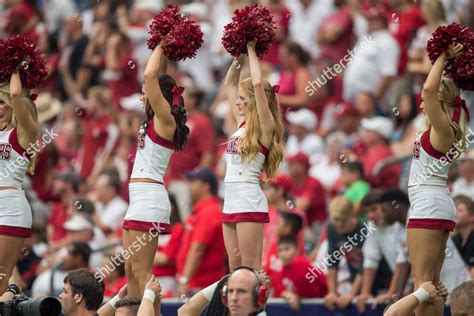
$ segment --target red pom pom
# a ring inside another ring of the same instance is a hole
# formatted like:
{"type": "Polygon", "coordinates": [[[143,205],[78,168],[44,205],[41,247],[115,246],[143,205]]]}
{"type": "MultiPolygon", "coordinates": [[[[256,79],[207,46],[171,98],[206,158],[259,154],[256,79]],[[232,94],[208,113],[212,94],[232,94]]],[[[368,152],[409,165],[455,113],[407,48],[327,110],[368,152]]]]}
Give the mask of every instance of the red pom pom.
{"type": "Polygon", "coordinates": [[[255,49],[258,56],[261,57],[267,52],[275,36],[275,22],[268,9],[261,6],[248,6],[241,10],[236,10],[232,19],[232,22],[225,26],[224,34],[222,40],[223,46],[232,56],[237,57],[241,54],[247,54],[247,44],[252,41],[256,41],[256,45],[255,49]]]}
{"type": "Polygon", "coordinates": [[[455,43],[459,43],[463,45],[463,53],[455,58],[451,58],[447,60],[445,68],[445,73],[448,77],[452,78],[459,88],[469,90],[473,90],[474,70],[474,59],[471,57],[474,56],[474,32],[468,28],[456,23],[453,23],[446,26],[440,26],[433,32],[432,37],[428,40],[427,47],[428,56],[433,64],[439,56],[455,43]]]}
{"type": "Polygon", "coordinates": [[[154,18],[150,25],[150,29],[149,33],[151,37],[147,42],[148,47],[152,50],[161,42],[162,38],[168,34],[173,28],[183,20],[182,16],[179,12],[178,6],[169,5],[166,9],[161,10],[154,18]]]}
{"type": "Polygon", "coordinates": [[[179,13],[178,7],[174,6],[169,6],[166,10],[162,10],[154,19],[150,27],[151,38],[147,41],[148,47],[153,50],[163,39],[163,52],[170,60],[177,61],[182,59],[195,57],[196,51],[203,45],[203,35],[200,26],[197,22],[191,20],[186,16],[179,13]]]}
{"type": "Polygon", "coordinates": [[[42,83],[48,72],[44,61],[38,49],[31,40],[21,35],[14,35],[3,41],[0,41],[0,59],[2,62],[0,69],[0,84],[2,84],[10,82],[11,74],[16,71],[19,71],[22,84],[24,88],[33,89],[37,87],[42,83]]]}

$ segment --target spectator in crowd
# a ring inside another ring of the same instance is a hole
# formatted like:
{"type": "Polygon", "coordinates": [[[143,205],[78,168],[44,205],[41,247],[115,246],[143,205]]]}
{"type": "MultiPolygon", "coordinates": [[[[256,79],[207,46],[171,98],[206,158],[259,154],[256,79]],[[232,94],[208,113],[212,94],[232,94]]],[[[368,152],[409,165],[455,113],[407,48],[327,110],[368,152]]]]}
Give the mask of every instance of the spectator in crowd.
{"type": "Polygon", "coordinates": [[[281,293],[284,289],[281,282],[281,275],[283,266],[283,262],[278,256],[278,240],[284,237],[293,237],[297,239],[298,243],[298,255],[304,255],[304,245],[302,232],[303,222],[302,214],[299,213],[294,210],[292,211],[288,211],[280,212],[280,216],[277,221],[275,235],[272,239],[272,243],[269,245],[264,254],[263,262],[263,266],[269,275],[273,290],[273,295],[277,297],[281,296],[281,293]]]}
{"type": "Polygon", "coordinates": [[[327,293],[326,277],[323,273],[319,277],[315,278],[316,283],[308,282],[307,273],[312,267],[311,263],[305,255],[300,255],[300,250],[298,244],[298,240],[292,235],[280,237],[278,244],[278,256],[284,265],[281,272],[281,285],[284,289],[280,296],[284,297],[287,300],[291,308],[297,311],[300,309],[299,298],[323,298],[327,293]]]}
{"type": "Polygon", "coordinates": [[[321,23],[321,25],[316,35],[316,40],[321,49],[320,57],[325,57],[330,59],[335,63],[344,63],[343,59],[346,55],[351,46],[354,34],[353,33],[353,21],[350,7],[347,0],[334,0],[335,11],[326,17],[321,23]]]}
{"type": "Polygon", "coordinates": [[[466,196],[462,195],[458,195],[453,198],[456,208],[456,225],[455,229],[456,235],[452,238],[463,259],[468,268],[473,279],[474,279],[474,204],[472,200],[466,196]]]}
{"type": "Polygon", "coordinates": [[[125,275],[125,268],[123,255],[120,253],[109,252],[104,254],[104,257],[107,258],[101,265],[103,267],[107,267],[107,273],[104,273],[103,277],[104,289],[104,300],[108,300],[115,296],[119,291],[127,282],[125,275]]]}
{"type": "Polygon", "coordinates": [[[383,203],[374,203],[366,209],[367,218],[374,223],[376,230],[366,238],[362,249],[364,261],[363,266],[362,288],[357,300],[357,307],[360,313],[365,312],[367,299],[372,296],[375,298],[373,308],[380,304],[391,300],[393,296],[400,297],[405,286],[402,275],[409,269],[407,252],[406,247],[406,230],[404,225],[392,218],[385,216],[392,209],[383,211],[383,203]]]}
{"type": "Polygon", "coordinates": [[[341,164],[341,182],[346,188],[344,195],[349,201],[353,203],[354,207],[354,214],[357,215],[361,214],[361,202],[364,197],[370,192],[370,185],[363,179],[364,175],[364,169],[362,162],[358,161],[349,161],[341,164]]]}
{"type": "Polygon", "coordinates": [[[129,205],[120,197],[121,190],[119,177],[113,173],[106,171],[102,171],[95,181],[93,190],[89,194],[89,198],[95,201],[95,216],[93,217],[94,223],[107,237],[119,229],[129,205]]]}
{"type": "Polygon", "coordinates": [[[214,163],[215,135],[213,125],[207,114],[201,109],[203,102],[204,92],[192,87],[185,89],[183,96],[188,113],[186,125],[189,127],[190,132],[186,148],[182,151],[174,152],[170,161],[165,180],[168,184],[170,192],[174,194],[180,202],[178,206],[181,218],[185,218],[189,215],[191,204],[191,200],[189,192],[189,184],[183,173],[199,168],[212,168],[214,163]]]}
{"type": "Polygon", "coordinates": [[[64,316],[91,316],[95,315],[101,304],[103,299],[104,287],[94,276],[94,274],[84,269],[76,269],[68,273],[64,279],[64,285],[62,293],[59,296],[64,316]]]}
{"type": "Polygon", "coordinates": [[[320,136],[316,135],[315,133],[318,122],[317,116],[310,110],[304,108],[297,111],[288,112],[287,119],[289,123],[288,129],[290,133],[286,143],[285,153],[288,157],[302,151],[311,159],[316,155],[324,153],[324,143],[320,136]]]}
{"type": "Polygon", "coordinates": [[[324,299],[326,307],[333,312],[336,307],[343,309],[347,307],[355,296],[359,293],[362,283],[362,271],[363,257],[362,248],[366,237],[374,231],[372,225],[363,224],[353,213],[353,204],[342,195],[333,199],[329,207],[330,219],[327,229],[328,251],[324,265],[328,268],[328,293],[324,299]],[[350,277],[352,284],[350,291],[344,294],[339,294],[337,285],[338,273],[338,265],[342,256],[345,257],[348,263],[350,272],[350,277]]]}
{"type": "Polygon", "coordinates": [[[415,95],[406,93],[404,93],[398,98],[397,107],[392,109],[392,113],[395,118],[394,130],[392,135],[390,141],[393,142],[401,141],[407,133],[411,133],[411,130],[415,128],[413,122],[416,117],[418,113],[416,100],[415,95]]]}
{"type": "Polygon", "coordinates": [[[74,199],[79,193],[81,182],[81,178],[73,172],[67,171],[68,172],[63,172],[56,175],[53,181],[52,191],[52,195],[60,199],[53,204],[48,222],[48,242],[50,246],[55,248],[60,247],[64,244],[64,239],[67,233],[66,229],[64,228],[64,224],[68,219],[71,212],[69,208],[72,208],[74,199]]]}
{"type": "MultiPolygon", "coordinates": [[[[91,253],[91,249],[87,243],[80,241],[71,243],[71,245],[67,247],[67,254],[56,264],[49,269],[39,274],[32,286],[32,297],[35,298],[40,296],[51,295],[55,296],[59,294],[63,288],[62,280],[68,275],[68,272],[78,269],[89,269],[89,260],[91,253]]],[[[100,302],[102,301],[103,293],[103,287],[100,297],[100,302]]],[[[78,280],[82,278],[82,274],[78,275],[78,280]]],[[[99,282],[94,278],[95,282],[99,282]]]]}
{"type": "Polygon", "coordinates": [[[379,106],[387,103],[387,93],[391,83],[398,73],[398,65],[400,57],[400,48],[395,38],[391,35],[387,29],[387,22],[386,13],[375,8],[371,8],[367,13],[368,25],[368,37],[360,38],[355,46],[358,50],[354,49],[356,56],[348,66],[344,74],[343,96],[346,101],[353,102],[357,93],[361,91],[371,93],[379,106]]]}
{"type": "Polygon", "coordinates": [[[310,98],[308,94],[305,90],[307,84],[310,80],[309,73],[307,67],[310,57],[303,47],[294,42],[288,42],[280,47],[280,58],[283,69],[281,73],[280,73],[278,98],[281,105],[282,109],[286,110],[286,115],[295,108],[310,107],[310,98]]]}
{"type": "Polygon", "coordinates": [[[396,188],[384,190],[380,197],[380,203],[382,203],[384,215],[388,222],[399,222],[402,226],[406,226],[406,221],[410,206],[410,201],[406,192],[396,188]]]}
{"type": "Polygon", "coordinates": [[[372,187],[384,189],[398,187],[401,168],[399,164],[392,164],[381,168],[381,164],[388,159],[393,157],[388,141],[393,131],[393,123],[387,118],[378,116],[370,119],[364,119],[360,122],[362,127],[361,138],[362,142],[366,149],[363,153],[359,154],[359,159],[364,162],[364,167],[365,177],[371,185],[372,187]]]}
{"type": "MultiPolygon", "coordinates": [[[[299,152],[291,156],[287,157],[289,177],[291,177],[293,184],[292,192],[296,200],[296,208],[304,213],[306,218],[307,224],[311,229],[312,234],[315,236],[319,236],[320,229],[327,216],[325,193],[324,189],[319,181],[309,175],[308,172],[310,166],[308,156],[301,152],[299,152]]],[[[313,240],[318,237],[314,237],[313,240]]]]}
{"type": "Polygon", "coordinates": [[[179,277],[178,296],[195,292],[200,290],[216,281],[225,274],[225,249],[222,231],[221,212],[221,207],[216,196],[218,188],[218,183],[214,173],[209,169],[203,168],[187,174],[190,180],[191,195],[194,203],[193,212],[187,219],[181,245],[177,255],[177,270],[179,277]]]}
{"type": "Polygon", "coordinates": [[[377,108],[377,104],[375,99],[369,92],[361,91],[356,94],[354,102],[354,107],[358,112],[361,118],[371,118],[376,115],[377,108]]]}
{"type": "Polygon", "coordinates": [[[176,259],[180,249],[184,232],[184,227],[181,220],[176,203],[176,200],[173,195],[170,195],[171,211],[170,220],[171,230],[171,234],[162,236],[158,241],[158,245],[153,264],[153,275],[155,275],[160,283],[163,297],[173,297],[176,293],[177,284],[176,279],[176,259]]]}
{"type": "Polygon", "coordinates": [[[460,195],[464,195],[468,197],[472,200],[474,199],[474,149],[469,149],[468,151],[462,154],[459,160],[459,171],[460,177],[453,183],[452,188],[452,196],[460,195]]]}
{"type": "Polygon", "coordinates": [[[204,309],[208,306],[207,311],[207,315],[212,315],[223,316],[266,315],[264,311],[267,299],[268,290],[266,287],[266,281],[265,276],[251,268],[244,266],[236,268],[232,273],[202,290],[197,293],[182,306],[178,310],[178,316],[199,316],[204,309]]]}

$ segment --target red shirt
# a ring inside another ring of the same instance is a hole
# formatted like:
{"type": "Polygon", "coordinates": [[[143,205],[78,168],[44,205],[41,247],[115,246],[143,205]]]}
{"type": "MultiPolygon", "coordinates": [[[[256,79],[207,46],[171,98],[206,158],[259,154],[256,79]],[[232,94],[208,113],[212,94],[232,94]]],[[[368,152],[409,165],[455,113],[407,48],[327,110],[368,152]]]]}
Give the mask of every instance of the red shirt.
{"type": "Polygon", "coordinates": [[[226,252],[223,238],[221,212],[221,207],[216,197],[211,197],[200,201],[194,205],[193,212],[186,221],[186,225],[181,246],[177,255],[176,262],[178,274],[182,274],[184,269],[188,253],[192,243],[196,242],[205,244],[206,248],[202,258],[201,262],[197,263],[199,266],[195,274],[189,279],[189,288],[198,290],[206,287],[222,278],[226,273],[226,252]]]}
{"type": "Polygon", "coordinates": [[[65,222],[68,220],[68,211],[69,205],[63,203],[60,201],[53,204],[48,223],[53,229],[50,241],[57,241],[65,238],[67,234],[67,230],[63,227],[65,222]]]}
{"type": "Polygon", "coordinates": [[[371,187],[376,188],[385,189],[397,187],[399,186],[400,175],[401,171],[401,164],[396,164],[392,165],[381,170],[377,176],[373,174],[375,166],[380,162],[388,158],[394,157],[390,147],[386,144],[384,144],[379,146],[368,149],[366,152],[359,156],[359,160],[363,161],[365,177],[367,181],[371,184],[371,187]]]}
{"type": "Polygon", "coordinates": [[[199,165],[203,154],[207,152],[213,152],[215,147],[214,137],[215,139],[214,128],[210,120],[206,114],[198,112],[194,112],[189,116],[186,124],[189,128],[190,132],[187,145],[183,151],[175,151],[171,157],[167,171],[167,180],[174,180],[183,179],[184,172],[192,170],[199,165]]]}
{"type": "Polygon", "coordinates": [[[83,110],[82,118],[83,128],[83,134],[78,156],[79,171],[80,177],[86,178],[89,176],[93,169],[97,153],[105,146],[108,136],[108,129],[111,122],[110,116],[106,115],[96,120],[92,118],[83,110]]]}
{"type": "Polygon", "coordinates": [[[351,42],[353,34],[353,24],[351,12],[349,6],[344,6],[344,7],[330,15],[323,20],[321,24],[320,30],[325,32],[329,29],[338,28],[342,28],[343,30],[342,34],[340,34],[338,38],[330,42],[326,43],[321,46],[321,56],[330,58],[334,63],[342,62],[343,58],[347,55],[347,51],[351,48],[351,42]]]}
{"type": "Polygon", "coordinates": [[[310,282],[306,275],[311,271],[311,262],[304,256],[296,256],[289,265],[284,265],[281,274],[282,287],[289,291],[296,293],[300,298],[323,298],[327,293],[327,286],[325,274],[318,274],[318,277],[314,279],[314,282],[310,282]]]}
{"type": "Polygon", "coordinates": [[[123,276],[112,286],[108,285],[108,283],[106,282],[104,282],[104,287],[105,285],[104,292],[104,297],[114,297],[125,284],[127,284],[127,280],[125,276],[123,276]]]}
{"type": "Polygon", "coordinates": [[[112,102],[117,109],[120,109],[120,101],[123,97],[127,97],[139,91],[138,88],[138,82],[137,77],[138,65],[137,61],[133,59],[131,53],[129,53],[122,57],[120,61],[120,68],[116,71],[120,74],[120,78],[116,80],[109,80],[108,84],[112,98],[112,102]]]}
{"type": "Polygon", "coordinates": [[[419,6],[415,4],[413,4],[406,10],[402,12],[393,13],[391,18],[387,20],[392,22],[389,25],[389,29],[391,33],[395,38],[399,44],[400,48],[400,57],[398,70],[400,74],[404,74],[408,60],[408,50],[410,42],[417,30],[419,28],[425,24],[424,19],[423,21],[421,10],[419,6]]]}
{"type": "Polygon", "coordinates": [[[298,185],[294,182],[292,190],[293,195],[297,198],[308,198],[311,202],[310,206],[306,211],[307,222],[310,227],[314,221],[322,222],[326,220],[327,216],[325,193],[324,188],[318,180],[309,176],[298,185]]]}
{"type": "Polygon", "coordinates": [[[175,277],[176,273],[176,264],[175,260],[180,247],[184,231],[184,227],[181,223],[177,223],[172,226],[170,236],[168,240],[163,244],[159,245],[157,250],[165,254],[171,261],[168,265],[159,267],[160,266],[153,266],[153,274],[156,276],[170,276],[175,277]]]}
{"type": "Polygon", "coordinates": [[[280,66],[279,54],[279,50],[281,45],[286,39],[288,35],[289,31],[289,25],[291,14],[289,10],[284,6],[280,8],[270,8],[271,14],[276,22],[276,26],[281,32],[284,37],[283,39],[279,39],[275,38],[267,52],[264,56],[262,60],[267,62],[275,66],[280,66]]]}

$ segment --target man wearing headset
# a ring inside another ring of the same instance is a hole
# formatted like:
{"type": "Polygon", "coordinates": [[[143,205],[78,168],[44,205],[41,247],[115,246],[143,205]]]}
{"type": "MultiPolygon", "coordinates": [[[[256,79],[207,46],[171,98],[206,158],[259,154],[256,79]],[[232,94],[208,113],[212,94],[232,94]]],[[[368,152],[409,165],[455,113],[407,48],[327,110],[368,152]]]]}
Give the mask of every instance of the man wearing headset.
{"type": "Polygon", "coordinates": [[[209,305],[207,315],[213,315],[224,316],[228,315],[232,316],[267,315],[264,311],[265,306],[269,293],[265,283],[260,276],[259,272],[249,267],[243,266],[237,268],[229,275],[217,282],[202,290],[195,295],[178,310],[178,316],[198,316],[209,305]]]}

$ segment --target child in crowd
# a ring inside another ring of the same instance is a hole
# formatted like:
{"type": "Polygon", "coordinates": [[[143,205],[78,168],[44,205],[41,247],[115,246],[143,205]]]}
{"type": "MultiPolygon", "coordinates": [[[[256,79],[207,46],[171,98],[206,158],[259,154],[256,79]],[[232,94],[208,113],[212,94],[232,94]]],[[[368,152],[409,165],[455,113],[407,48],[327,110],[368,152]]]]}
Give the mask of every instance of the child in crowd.
{"type": "Polygon", "coordinates": [[[311,270],[312,266],[308,258],[304,255],[302,255],[298,245],[298,240],[292,235],[280,237],[278,244],[278,256],[283,264],[281,275],[281,285],[284,290],[281,294],[289,303],[291,308],[298,311],[300,308],[299,298],[323,298],[327,293],[326,275],[322,274],[316,278],[309,279],[307,273],[311,270]]]}
{"type": "Polygon", "coordinates": [[[364,181],[364,171],[363,164],[359,161],[350,161],[345,163],[341,164],[341,181],[346,188],[344,195],[346,198],[354,204],[354,214],[361,216],[361,207],[360,203],[363,198],[370,192],[370,186],[368,182],[364,181]]]}

